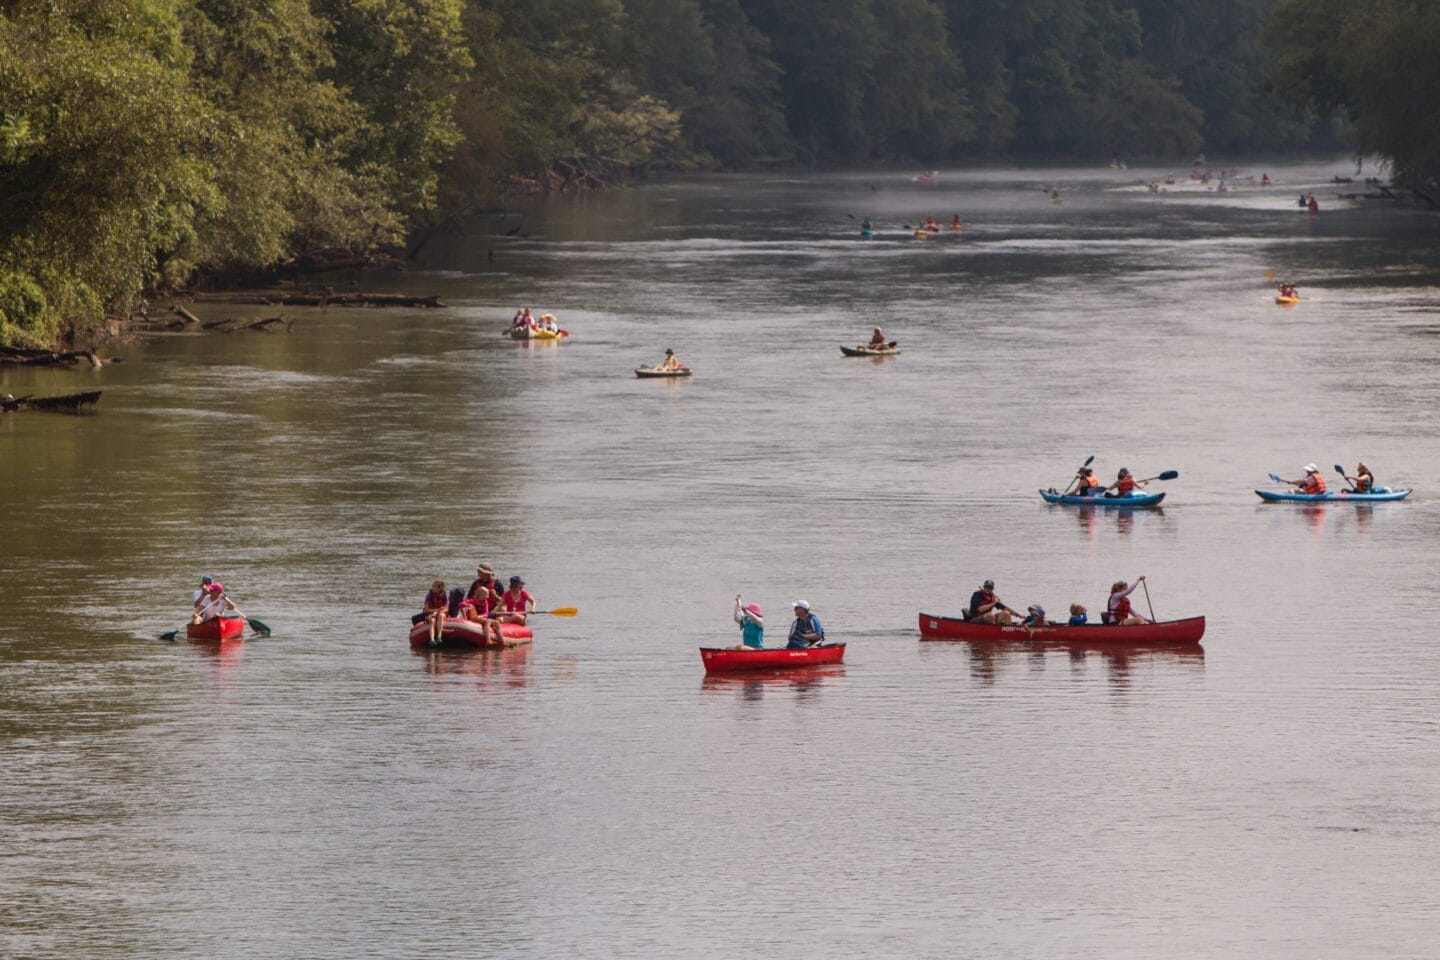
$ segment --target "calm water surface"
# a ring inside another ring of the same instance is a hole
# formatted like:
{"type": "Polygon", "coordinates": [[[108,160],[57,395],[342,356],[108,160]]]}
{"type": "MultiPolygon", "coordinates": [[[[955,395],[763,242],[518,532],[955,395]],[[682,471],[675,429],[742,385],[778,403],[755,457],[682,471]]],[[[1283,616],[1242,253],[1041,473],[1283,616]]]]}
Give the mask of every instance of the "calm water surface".
{"type": "MultiPolygon", "coordinates": [[[[360,279],[361,285],[442,293],[445,311],[293,310],[289,335],[162,335],[124,347],[125,362],[98,372],[0,370],[0,388],[15,393],[104,389],[96,416],[6,415],[0,430],[0,956],[150,958],[556,957],[1415,958],[1434,956],[1440,888],[1440,592],[1440,402],[1435,217],[1331,200],[1337,164],[1269,168],[1276,188],[1150,193],[1133,181],[1166,171],[1051,170],[944,173],[928,188],[897,174],[707,178],[533,204],[435,246],[423,272],[360,279]],[[1109,582],[1145,573],[1157,616],[1209,615],[1204,652],[1119,654],[917,641],[916,612],[955,613],[986,576],[1010,603],[1101,607],[1109,582]],[[537,619],[537,643],[502,654],[412,655],[404,634],[431,577],[467,584],[479,559],[525,577],[542,606],[579,605],[578,619],[537,619]],[[765,607],[772,644],[784,637],[789,601],[805,597],[849,650],[845,666],[776,679],[703,680],[696,646],[736,642],[729,606],[737,592],[765,607]],[[1359,459],[1387,484],[1417,487],[1412,502],[1368,507],[1261,506],[1265,474],[1359,459]],[[1035,496],[1093,453],[1100,472],[1180,470],[1162,511],[1113,514],[1043,506],[1035,496]],[[215,572],[275,636],[223,651],[166,642],[201,572],[215,572]],[[517,346],[496,334],[519,304],[558,313],[571,342],[517,346]],[[671,347],[697,372],[689,382],[639,382],[629,372],[671,347]],[[881,362],[839,356],[878,320],[906,351],[881,362]],[[915,241],[901,225],[960,212],[964,235],[915,241]],[[1310,300],[1288,311],[1273,305],[1265,270],[1298,279],[1310,300]],[[862,243],[848,215],[876,217],[883,236],[862,243]],[[1322,197],[1318,218],[1294,208],[1301,188],[1322,197]]],[[[200,304],[203,318],[255,315],[260,308],[200,304]]]]}

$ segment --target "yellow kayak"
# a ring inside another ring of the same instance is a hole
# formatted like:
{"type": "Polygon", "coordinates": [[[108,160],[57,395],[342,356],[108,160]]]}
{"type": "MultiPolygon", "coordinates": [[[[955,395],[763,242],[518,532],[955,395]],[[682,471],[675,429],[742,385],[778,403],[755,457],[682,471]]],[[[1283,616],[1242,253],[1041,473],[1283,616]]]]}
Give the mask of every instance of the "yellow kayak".
{"type": "Polygon", "coordinates": [[[559,340],[569,336],[569,332],[565,330],[560,330],[555,332],[544,330],[537,330],[533,332],[532,339],[539,340],[559,340]]]}
{"type": "Polygon", "coordinates": [[[1283,305],[1294,305],[1300,303],[1300,298],[1297,296],[1277,296],[1275,299],[1276,304],[1283,305]]]}

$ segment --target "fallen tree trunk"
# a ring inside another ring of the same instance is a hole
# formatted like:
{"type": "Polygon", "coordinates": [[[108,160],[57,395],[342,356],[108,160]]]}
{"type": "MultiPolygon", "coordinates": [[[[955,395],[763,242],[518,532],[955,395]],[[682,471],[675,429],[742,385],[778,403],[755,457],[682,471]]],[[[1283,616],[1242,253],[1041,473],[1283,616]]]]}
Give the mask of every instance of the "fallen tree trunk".
{"type": "Polygon", "coordinates": [[[231,333],[246,330],[268,330],[275,324],[285,323],[287,332],[293,325],[293,321],[287,323],[281,315],[257,320],[248,321],[239,319],[230,319],[202,324],[202,328],[220,333],[231,333]]]}
{"type": "MultiPolygon", "coordinates": [[[[99,368],[106,362],[91,350],[63,351],[59,352],[42,350],[7,347],[0,347],[0,364],[50,366],[71,366],[83,361],[87,363],[93,368],[99,368]]],[[[114,362],[115,358],[111,358],[110,362],[114,362]]]]}
{"type": "Polygon", "coordinates": [[[261,305],[304,306],[364,306],[440,308],[444,306],[437,295],[423,296],[382,293],[367,293],[301,292],[276,291],[264,294],[195,294],[195,300],[202,302],[214,302],[261,305]]]}

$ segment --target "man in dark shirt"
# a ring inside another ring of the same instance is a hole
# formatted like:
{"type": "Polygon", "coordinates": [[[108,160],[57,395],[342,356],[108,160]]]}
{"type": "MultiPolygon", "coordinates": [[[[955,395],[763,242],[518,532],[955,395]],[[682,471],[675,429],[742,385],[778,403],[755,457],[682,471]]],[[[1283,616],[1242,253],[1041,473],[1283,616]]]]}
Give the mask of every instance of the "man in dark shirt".
{"type": "Polygon", "coordinates": [[[998,598],[994,592],[994,581],[986,580],[980,589],[973,593],[965,617],[966,621],[1003,624],[1011,622],[1011,611],[998,598]]]}
{"type": "Polygon", "coordinates": [[[490,606],[492,610],[498,602],[501,591],[499,578],[495,574],[491,564],[483,562],[477,565],[477,579],[473,581],[468,590],[465,599],[474,600],[478,592],[483,589],[489,593],[490,606]]]}

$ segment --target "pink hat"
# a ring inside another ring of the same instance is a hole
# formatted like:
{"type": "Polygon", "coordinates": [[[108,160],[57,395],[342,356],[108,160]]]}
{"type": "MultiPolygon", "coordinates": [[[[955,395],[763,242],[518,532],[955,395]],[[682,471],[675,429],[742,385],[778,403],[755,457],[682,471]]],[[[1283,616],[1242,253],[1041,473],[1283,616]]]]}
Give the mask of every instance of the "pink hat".
{"type": "Polygon", "coordinates": [[[754,603],[752,603],[745,606],[744,610],[758,617],[762,617],[762,612],[760,606],[754,603]]]}
{"type": "Polygon", "coordinates": [[[223,585],[218,582],[212,582],[208,588],[210,592],[223,592],[223,585]]]}

